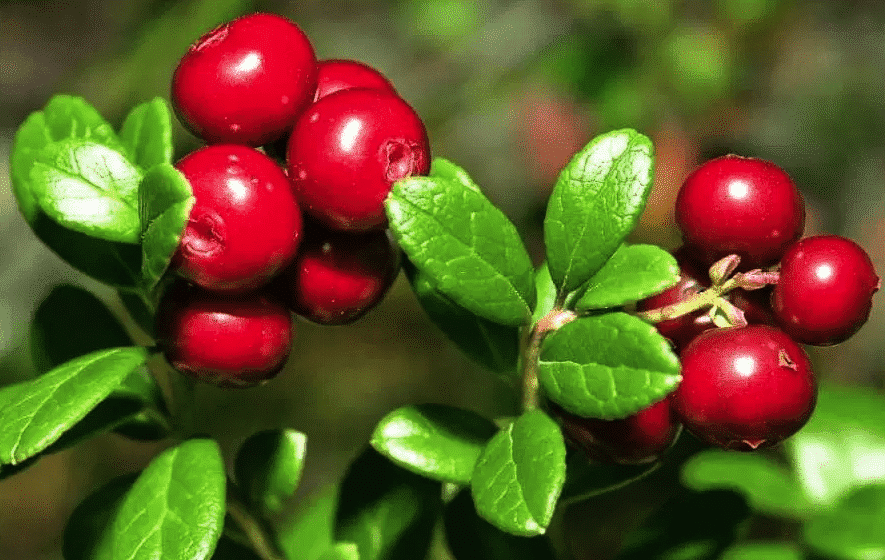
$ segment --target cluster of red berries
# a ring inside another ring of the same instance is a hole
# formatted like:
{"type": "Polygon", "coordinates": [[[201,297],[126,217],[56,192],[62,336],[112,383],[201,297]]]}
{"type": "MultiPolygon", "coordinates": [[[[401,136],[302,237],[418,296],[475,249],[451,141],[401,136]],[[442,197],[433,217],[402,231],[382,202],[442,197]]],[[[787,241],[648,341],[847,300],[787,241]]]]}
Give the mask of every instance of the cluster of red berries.
{"type": "Polygon", "coordinates": [[[317,60],[309,39],[296,24],[280,16],[260,12],[227,22],[198,39],[181,59],[172,80],[172,103],[181,122],[208,145],[185,156],[176,166],[192,186],[195,202],[170,268],[182,278],[164,293],[157,312],[157,338],[171,366],[194,377],[222,386],[251,386],[273,377],[286,363],[293,333],[291,312],[321,324],[344,324],[357,319],[381,300],[399,272],[400,253],[387,230],[383,203],[394,182],[406,176],[427,174],[430,165],[429,140],[421,119],[380,72],[355,60],[317,60]],[[281,150],[286,161],[280,163],[268,154],[281,150]]]}
{"type": "Polygon", "coordinates": [[[707,270],[721,259],[734,255],[739,257],[738,273],[758,269],[773,278],[772,284],[754,290],[734,289],[722,296],[743,318],[740,325],[717,328],[706,307],[656,323],[660,333],[670,340],[682,363],[682,383],[668,398],[624,420],[609,421],[576,417],[559,410],[567,436],[595,458],[624,463],[652,462],[675,440],[680,424],[700,439],[727,449],[751,450],[772,446],[798,431],[810,418],[816,402],[817,384],[808,357],[799,344],[822,346],[840,343],[856,333],[869,317],[873,295],[879,288],[879,279],[867,253],[853,241],[836,235],[817,235],[802,239],[805,217],[804,199],[788,175],[769,161],[727,155],[707,162],[687,177],[676,199],[676,219],[685,243],[674,253],[681,270],[680,282],[666,291],[637,303],[637,311],[644,312],[688,303],[713,285],[707,270]]]}

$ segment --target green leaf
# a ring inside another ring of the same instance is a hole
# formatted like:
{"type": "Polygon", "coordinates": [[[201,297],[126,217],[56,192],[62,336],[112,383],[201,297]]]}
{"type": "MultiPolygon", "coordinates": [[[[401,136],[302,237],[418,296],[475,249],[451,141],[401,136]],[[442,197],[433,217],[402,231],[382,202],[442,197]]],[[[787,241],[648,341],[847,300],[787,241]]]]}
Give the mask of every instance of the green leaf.
{"type": "Polygon", "coordinates": [[[237,483],[248,501],[269,514],[280,512],[286,502],[294,493],[297,488],[303,469],[306,450],[306,437],[303,433],[288,429],[273,429],[255,433],[246,440],[240,448],[235,458],[234,471],[237,483]]]}
{"type": "Polygon", "coordinates": [[[649,139],[636,131],[625,129],[598,136],[579,152],[562,171],[555,185],[549,201],[544,223],[544,234],[548,261],[553,280],[563,294],[571,292],[593,277],[613,254],[628,234],[634,229],[643,210],[652,185],[653,169],[653,146],[649,139]]]}
{"type": "Polygon", "coordinates": [[[451,181],[481,193],[480,189],[465,170],[452,162],[443,158],[438,157],[433,159],[429,176],[447,181],[451,181]]]}
{"type": "Polygon", "coordinates": [[[815,411],[805,427],[784,443],[799,481],[806,495],[811,502],[818,505],[831,505],[853,489],[861,486],[885,481],[885,461],[881,461],[885,453],[885,399],[868,389],[854,388],[840,388],[824,386],[820,389],[815,411]]]}
{"type": "Polygon", "coordinates": [[[422,307],[432,321],[461,351],[480,365],[496,373],[515,375],[517,368],[519,353],[519,327],[501,325],[480,317],[460,306],[436,289],[432,281],[426,273],[420,271],[407,261],[403,266],[415,294],[422,307]]]}
{"type": "Polygon", "coordinates": [[[64,531],[62,548],[64,560],[114,560],[112,553],[112,524],[122,502],[137,477],[134,473],[115,478],[85,498],[74,510],[69,518],[64,531]]]}
{"type": "Polygon", "coordinates": [[[290,520],[282,525],[277,532],[280,547],[290,560],[316,560],[334,543],[334,527],[339,489],[335,486],[328,489],[315,498],[309,500],[308,505],[290,520]]]}
{"type": "Polygon", "coordinates": [[[400,408],[386,415],[377,425],[371,439],[371,446],[395,463],[418,474],[435,480],[468,485],[476,462],[486,443],[497,431],[496,425],[491,421],[469,410],[438,404],[423,404],[400,408]]]}
{"type": "Polygon", "coordinates": [[[581,416],[608,419],[617,419],[629,416],[661,400],[676,388],[681,380],[679,360],[673,353],[669,343],[649,324],[631,315],[617,312],[574,320],[547,336],[542,345],[539,366],[539,382],[547,396],[568,411],[581,416]]]}
{"type": "Polygon", "coordinates": [[[654,472],[660,467],[661,462],[642,465],[623,465],[591,461],[582,453],[572,453],[567,459],[566,481],[559,502],[567,504],[575,503],[617,490],[642,479],[654,472]]]}
{"type": "Polygon", "coordinates": [[[171,114],[168,105],[164,99],[157,97],[150,101],[142,103],[131,110],[123,123],[120,133],[120,139],[130,156],[132,162],[146,170],[160,163],[171,163],[173,155],[171,114]]]}
{"type": "Polygon", "coordinates": [[[799,549],[794,544],[779,542],[751,542],[735,545],[727,550],[720,560],[804,560],[805,557],[799,549]]]}
{"type": "Polygon", "coordinates": [[[43,110],[32,113],[17,131],[12,148],[10,160],[12,185],[21,211],[31,225],[39,212],[39,205],[33,194],[31,184],[31,170],[38,156],[46,146],[54,142],[69,139],[90,140],[114,149],[120,148],[121,144],[110,124],[106,122],[96,110],[81,98],[67,95],[57,95],[50,100],[43,110]]]}
{"type": "Polygon", "coordinates": [[[581,312],[590,310],[617,307],[654,295],[677,283],[680,277],[680,269],[674,257],[669,253],[654,245],[630,245],[622,244],[605,264],[590,280],[585,287],[585,291],[576,304],[576,310],[581,312]]]}
{"type": "Polygon", "coordinates": [[[154,459],[138,478],[126,496],[115,517],[112,530],[112,557],[133,560],[152,560],[160,558],[186,558],[190,560],[202,560],[210,557],[221,534],[225,515],[226,483],[225,471],[218,444],[209,439],[191,439],[165,451],[154,459]]]}
{"type": "Polygon", "coordinates": [[[769,515],[803,520],[813,513],[813,508],[804,495],[796,480],[785,470],[763,455],[740,454],[716,450],[708,450],[695,455],[689,459],[683,467],[682,476],[683,484],[690,488],[700,491],[712,489],[730,489],[741,493],[755,510],[769,515]]]}
{"type": "Polygon", "coordinates": [[[356,543],[361,560],[411,560],[424,557],[428,551],[434,526],[441,511],[441,485],[400,468],[373,450],[368,448],[351,466],[341,485],[336,522],[335,541],[356,543]]]}
{"type": "Polygon", "coordinates": [[[668,501],[639,528],[627,536],[623,551],[617,556],[617,560],[681,559],[690,560],[716,560],[736,540],[738,527],[751,513],[741,496],[730,491],[716,490],[701,493],[682,491],[668,501]]]}
{"type": "Polygon", "coordinates": [[[30,175],[32,192],[44,212],[59,224],[75,231],[110,241],[126,243],[139,243],[141,230],[137,206],[137,189],[143,175],[122,153],[95,142],[72,139],[57,142],[46,146],[35,159],[30,175]]]}
{"type": "Polygon", "coordinates": [[[553,282],[547,263],[545,262],[535,271],[535,282],[537,298],[537,304],[532,316],[532,324],[536,323],[554,308],[556,303],[557,293],[556,287],[553,282]]]}
{"type": "Polygon", "coordinates": [[[320,557],[320,560],[359,560],[360,557],[357,545],[353,543],[336,543],[320,557]]]}
{"type": "Polygon", "coordinates": [[[166,270],[179,243],[195,200],[190,185],[182,174],[169,163],[161,163],[149,169],[139,187],[138,196],[139,211],[143,228],[142,248],[143,252],[142,267],[142,276],[147,288],[153,288],[166,270]]]}
{"type": "Polygon", "coordinates": [[[857,489],[843,499],[839,501],[833,510],[812,520],[804,525],[803,534],[805,542],[827,558],[838,560],[885,560],[885,485],[880,484],[857,489]]]}
{"type": "Polygon", "coordinates": [[[472,493],[477,512],[486,520],[501,530],[515,535],[532,536],[543,534],[550,522],[565,480],[566,469],[564,440],[558,425],[542,411],[534,410],[524,414],[492,438],[483,451],[476,465],[471,482],[472,493]]]}
{"type": "Polygon", "coordinates": [[[141,248],[137,245],[113,242],[97,238],[64,227],[40,211],[35,218],[32,226],[36,235],[54,252],[73,267],[97,280],[110,285],[125,288],[132,288],[139,284],[141,277],[141,248]]]}
{"type": "Polygon", "coordinates": [[[435,287],[459,305],[481,317],[501,324],[519,326],[527,323],[534,305],[535,296],[531,261],[515,227],[481,192],[453,180],[430,177],[412,177],[396,182],[386,201],[386,210],[394,236],[411,261],[430,278],[435,287]]]}
{"type": "Polygon", "coordinates": [[[476,511],[469,491],[464,490],[458,493],[455,498],[446,505],[444,516],[446,541],[455,560],[556,560],[546,536],[537,536],[528,538],[514,536],[499,530],[480,517],[476,511]]]}
{"type": "Polygon", "coordinates": [[[124,378],[143,363],[147,357],[147,352],[144,348],[131,347],[100,350],[66,363],[35,379],[0,389],[0,426],[5,427],[0,434],[0,464],[17,464],[43,451],[61,437],[63,433],[82,420],[122,382],[124,378]]]}

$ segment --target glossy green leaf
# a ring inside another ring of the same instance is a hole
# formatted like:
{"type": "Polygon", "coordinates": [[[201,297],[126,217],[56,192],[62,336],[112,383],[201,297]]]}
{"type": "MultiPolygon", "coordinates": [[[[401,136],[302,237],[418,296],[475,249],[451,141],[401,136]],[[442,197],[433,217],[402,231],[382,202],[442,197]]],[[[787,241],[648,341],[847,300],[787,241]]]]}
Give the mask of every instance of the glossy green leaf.
{"type": "Polygon", "coordinates": [[[480,189],[465,170],[452,162],[443,158],[438,157],[433,159],[429,176],[435,178],[451,181],[481,193],[480,189]]]}
{"type": "Polygon", "coordinates": [[[65,560],[114,560],[112,553],[112,530],[113,521],[127,493],[138,476],[133,474],[115,478],[85,498],[75,509],[69,518],[63,534],[63,555],[65,560]]]}
{"type": "Polygon", "coordinates": [[[143,252],[142,267],[142,276],[147,288],[153,288],[166,270],[179,243],[195,200],[190,186],[183,174],[168,163],[161,163],[149,169],[139,187],[138,202],[141,223],[143,228],[142,248],[143,252]]]}
{"type": "Polygon", "coordinates": [[[463,352],[478,364],[494,372],[512,376],[516,373],[519,354],[519,327],[498,324],[478,316],[459,305],[436,289],[434,284],[427,274],[420,271],[410,264],[405,264],[404,269],[416,296],[422,307],[434,324],[463,352]]]}
{"type": "Polygon", "coordinates": [[[137,205],[137,189],[143,175],[122,153],[95,142],[74,139],[60,141],[46,146],[35,159],[30,175],[32,192],[43,211],[62,226],[98,238],[121,243],[139,243],[141,230],[137,205]]]}
{"type": "Polygon", "coordinates": [[[535,282],[537,298],[537,304],[532,316],[532,322],[536,323],[554,308],[557,296],[557,290],[550,274],[549,268],[545,262],[535,271],[535,282]]]}
{"type": "Polygon", "coordinates": [[[581,311],[618,307],[656,294],[677,283],[680,277],[680,269],[674,257],[669,253],[654,245],[630,245],[622,244],[605,264],[588,282],[584,287],[584,292],[576,304],[576,310],[581,311]]]}
{"type": "Polygon", "coordinates": [[[146,170],[160,163],[171,163],[173,155],[171,113],[167,103],[164,99],[158,97],[133,108],[126,117],[120,131],[120,139],[130,156],[132,162],[146,170]]]}
{"type": "Polygon", "coordinates": [[[501,324],[517,326],[527,323],[531,314],[535,296],[531,261],[515,227],[481,192],[453,180],[430,177],[412,177],[396,182],[386,201],[386,210],[394,236],[411,261],[430,278],[436,288],[459,305],[479,316],[501,324]]]}
{"type": "Polygon", "coordinates": [[[731,491],[719,490],[698,493],[682,490],[661,507],[638,529],[626,536],[623,551],[617,556],[617,560],[677,559],[682,560],[718,560],[721,554],[735,542],[740,524],[750,516],[750,509],[740,495],[731,491]]]}
{"type": "Polygon", "coordinates": [[[572,453],[567,460],[566,480],[560,499],[561,503],[575,503],[617,490],[644,478],[657,470],[661,464],[660,462],[642,465],[623,465],[601,462],[589,461],[584,453],[572,453]]]}
{"type": "Polygon", "coordinates": [[[423,404],[400,408],[386,415],[376,426],[370,444],[379,452],[395,463],[418,474],[435,480],[467,485],[470,481],[476,462],[486,443],[497,431],[496,424],[472,411],[440,404],[423,404]]]}
{"type": "Polygon", "coordinates": [[[161,558],[186,558],[190,560],[202,560],[210,557],[221,534],[225,515],[226,481],[224,466],[218,445],[215,441],[204,439],[191,439],[165,451],[154,459],[138,478],[126,496],[115,517],[112,530],[112,557],[133,560],[153,560],[161,558]]]}
{"type": "Polygon", "coordinates": [[[458,493],[455,498],[446,505],[444,516],[444,525],[446,540],[450,551],[455,560],[556,560],[546,536],[537,536],[528,538],[515,536],[499,530],[480,517],[476,511],[469,491],[465,490],[458,493]]]}
{"type": "Polygon", "coordinates": [[[533,410],[522,415],[490,440],[476,464],[471,483],[472,493],[477,512],[486,520],[499,529],[515,535],[530,536],[543,534],[549,524],[565,480],[566,468],[564,439],[558,425],[541,410],[533,410]]]}
{"type": "Polygon", "coordinates": [[[335,541],[356,543],[361,560],[411,560],[424,557],[429,549],[434,526],[442,509],[441,494],[441,485],[396,466],[372,449],[368,449],[352,464],[341,485],[336,520],[335,541]]]}
{"type": "Polygon", "coordinates": [[[31,186],[31,171],[38,156],[46,146],[54,142],[69,139],[90,140],[114,149],[120,148],[121,144],[110,124],[106,122],[96,110],[81,98],[67,95],[57,95],[50,100],[43,110],[31,113],[16,133],[11,152],[11,176],[13,189],[21,211],[29,223],[33,222],[39,212],[39,204],[33,194],[31,186]]]}
{"type": "Polygon", "coordinates": [[[54,252],[65,261],[78,270],[101,282],[117,287],[130,288],[137,286],[141,280],[141,247],[133,244],[113,242],[98,238],[66,228],[41,212],[36,215],[32,224],[35,234],[54,252]]]}
{"type": "Polygon", "coordinates": [[[324,491],[318,496],[309,500],[306,506],[290,520],[282,524],[277,532],[280,547],[290,560],[316,560],[334,543],[334,529],[338,495],[338,487],[333,487],[324,491]]]}
{"type": "Polygon", "coordinates": [[[806,518],[814,512],[812,505],[807,500],[797,482],[788,471],[763,455],[744,454],[715,450],[708,450],[695,455],[686,462],[681,473],[683,484],[690,488],[700,491],[712,489],[730,489],[742,494],[754,510],[768,515],[798,519],[806,518]]]}
{"type": "Polygon", "coordinates": [[[803,534],[805,542],[822,555],[835,560],[885,560],[885,492],[885,485],[878,484],[857,489],[838,502],[834,509],[825,514],[815,518],[804,525],[803,534]]]}
{"type": "Polygon", "coordinates": [[[831,505],[854,488],[873,483],[885,481],[885,463],[882,459],[885,454],[885,398],[868,389],[856,388],[839,388],[823,386],[819,393],[815,411],[805,427],[784,443],[799,481],[807,497],[812,503],[820,505],[831,505]]]}
{"type": "Polygon", "coordinates": [[[337,543],[320,557],[320,560],[359,560],[360,557],[357,545],[353,543],[337,543]]]}
{"type": "Polygon", "coordinates": [[[72,285],[64,284],[53,288],[49,295],[38,306],[31,324],[31,347],[33,361],[39,372],[45,372],[79,356],[98,350],[132,345],[133,342],[123,327],[101,300],[86,290],[72,285]]]}
{"type": "Polygon", "coordinates": [[[750,542],[736,545],[726,550],[720,560],[804,560],[805,557],[797,546],[789,543],[777,542],[750,542]]]}
{"type": "Polygon", "coordinates": [[[539,366],[539,382],[548,397],[568,411],[581,416],[608,419],[624,418],[660,401],[676,388],[681,380],[680,364],[669,343],[649,324],[631,315],[617,312],[574,320],[547,336],[542,345],[539,366]]]}
{"type": "Polygon", "coordinates": [[[234,471],[237,483],[248,501],[267,513],[278,513],[297,488],[303,471],[306,449],[306,437],[303,433],[288,429],[272,429],[255,433],[246,440],[240,448],[235,458],[234,471]]]}
{"type": "Polygon", "coordinates": [[[130,373],[143,364],[148,355],[144,348],[131,347],[96,351],[68,362],[35,379],[5,387],[0,390],[0,426],[5,427],[0,434],[0,464],[14,464],[19,463],[43,451],[79,422],[114,390],[130,373]]]}
{"type": "Polygon", "coordinates": [[[593,277],[613,254],[624,239],[635,227],[644,208],[652,185],[653,171],[653,147],[650,139],[635,131],[627,129],[612,132],[596,137],[578,153],[562,171],[555,185],[549,201],[544,223],[544,233],[548,262],[553,280],[563,294],[571,292],[593,277]]]}

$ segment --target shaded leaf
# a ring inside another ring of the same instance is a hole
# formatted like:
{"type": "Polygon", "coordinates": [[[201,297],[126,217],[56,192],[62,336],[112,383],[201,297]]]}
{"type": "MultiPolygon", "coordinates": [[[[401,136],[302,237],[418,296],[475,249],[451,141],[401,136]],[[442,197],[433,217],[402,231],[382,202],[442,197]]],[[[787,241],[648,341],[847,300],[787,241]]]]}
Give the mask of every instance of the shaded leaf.
{"type": "Polygon", "coordinates": [[[565,480],[565,443],[559,427],[548,415],[538,409],[522,415],[492,438],[486,446],[476,464],[471,483],[472,493],[477,512],[486,520],[501,530],[515,535],[530,536],[543,534],[549,524],[565,480]]]}
{"type": "Polygon", "coordinates": [[[304,464],[306,449],[306,437],[303,433],[288,429],[273,429],[255,433],[246,440],[240,448],[235,458],[234,471],[237,483],[249,502],[267,513],[277,513],[282,510],[285,501],[293,495],[300,480],[304,464]]]}
{"type": "Polygon", "coordinates": [[[155,286],[167,268],[179,243],[195,201],[190,185],[182,174],[169,163],[161,163],[149,169],[139,187],[138,198],[140,218],[143,229],[142,246],[143,253],[142,264],[142,276],[146,286],[151,289],[155,286]]]}
{"type": "Polygon", "coordinates": [[[562,503],[574,503],[589,499],[602,494],[620,489],[634,482],[639,481],[657,470],[661,464],[660,462],[641,465],[624,465],[591,461],[582,453],[572,453],[567,460],[566,480],[560,499],[562,503]]]}
{"type": "Polygon", "coordinates": [[[386,201],[386,210],[394,237],[412,262],[429,277],[436,288],[459,305],[479,316],[501,324],[519,326],[527,322],[534,304],[535,296],[531,262],[515,226],[481,192],[450,179],[427,177],[411,177],[396,182],[386,201]]]}
{"type": "Polygon", "coordinates": [[[579,152],[561,172],[549,200],[544,223],[544,236],[551,276],[562,293],[570,293],[594,276],[613,254],[624,239],[635,227],[643,210],[652,185],[653,169],[652,142],[646,137],[633,130],[625,129],[598,136],[579,152]]]}
{"type": "Polygon", "coordinates": [[[424,557],[429,549],[434,526],[441,511],[441,485],[396,466],[372,449],[368,449],[357,458],[348,471],[341,485],[336,520],[335,541],[356,543],[361,560],[411,560],[424,557]]]}
{"type": "Polygon", "coordinates": [[[547,336],[542,345],[539,366],[539,382],[548,397],[568,411],[581,416],[608,419],[624,418],[639,411],[664,398],[677,387],[681,379],[679,361],[668,342],[650,324],[625,313],[616,312],[574,320],[547,336]]]}
{"type": "Polygon", "coordinates": [[[157,97],[150,101],[139,104],[131,110],[124,121],[120,131],[120,140],[130,157],[132,162],[146,170],[160,163],[171,163],[173,155],[171,114],[167,103],[163,98],[157,97]]]}
{"type": "Polygon", "coordinates": [[[338,494],[337,486],[328,489],[318,496],[308,501],[307,505],[290,520],[282,524],[277,533],[280,546],[290,560],[317,560],[334,542],[334,531],[338,494]]]}
{"type": "Polygon", "coordinates": [[[435,404],[424,404],[399,408],[385,416],[376,426],[371,439],[371,445],[379,452],[397,464],[418,474],[435,480],[468,485],[475,465],[487,441],[498,431],[493,422],[471,411],[450,406],[435,404]]]}
{"type": "Polygon", "coordinates": [[[598,272],[583,286],[584,292],[576,304],[576,310],[581,311],[618,307],[656,294],[677,283],[680,277],[680,269],[674,257],[669,253],[654,245],[628,245],[622,244],[598,272]]]}
{"type": "Polygon", "coordinates": [[[226,478],[220,451],[216,442],[205,439],[191,439],[165,451],[154,459],[140,475],[124,499],[114,519],[112,542],[113,557],[134,560],[165,558],[186,558],[190,560],[202,560],[210,557],[221,534],[225,514],[226,478]]]}
{"type": "Polygon", "coordinates": [[[803,534],[805,542],[818,552],[829,558],[837,560],[885,560],[885,485],[879,484],[856,489],[836,504],[835,508],[825,514],[815,518],[804,525],[803,534]]]}
{"type": "Polygon", "coordinates": [[[69,518],[64,531],[62,549],[65,560],[114,560],[112,553],[112,527],[113,521],[127,493],[138,476],[131,474],[115,478],[85,498],[75,509],[69,518]]]}

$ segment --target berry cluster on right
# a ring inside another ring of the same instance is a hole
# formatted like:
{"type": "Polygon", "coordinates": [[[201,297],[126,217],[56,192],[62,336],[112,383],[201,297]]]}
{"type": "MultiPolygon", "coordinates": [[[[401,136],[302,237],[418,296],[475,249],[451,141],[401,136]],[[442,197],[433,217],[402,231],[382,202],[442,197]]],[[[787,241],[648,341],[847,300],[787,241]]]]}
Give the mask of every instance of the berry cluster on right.
{"type": "Polygon", "coordinates": [[[682,364],[682,383],[667,399],[627,419],[610,421],[578,417],[554,408],[569,439],[593,458],[622,463],[643,463],[655,460],[675,441],[680,425],[699,439],[726,449],[749,451],[774,446],[799,430],[809,420],[816,403],[817,383],[809,358],[800,345],[830,346],[847,340],[867,321],[880,280],[868,254],[855,241],[836,235],[817,235],[804,238],[805,200],[787,173],[769,161],[730,155],[707,161],[687,177],[678,194],[675,211],[684,244],[673,253],[680,268],[680,282],[661,293],[637,303],[637,312],[657,317],[656,329],[670,341],[682,364]],[[694,303],[710,300],[711,289],[716,297],[713,307],[694,303]]]}

